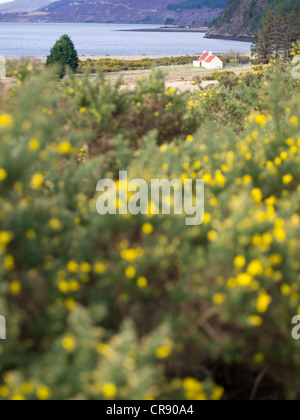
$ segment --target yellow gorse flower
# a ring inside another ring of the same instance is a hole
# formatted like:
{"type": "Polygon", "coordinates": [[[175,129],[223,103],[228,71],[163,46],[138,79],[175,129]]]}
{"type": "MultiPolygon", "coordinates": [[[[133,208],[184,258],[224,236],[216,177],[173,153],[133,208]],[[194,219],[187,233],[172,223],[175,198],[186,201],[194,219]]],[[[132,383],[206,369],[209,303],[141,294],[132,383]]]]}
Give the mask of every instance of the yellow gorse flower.
{"type": "Polygon", "coordinates": [[[3,114],[1,115],[0,116],[0,129],[2,128],[11,126],[13,123],[13,117],[11,115],[7,114],[3,114]]]}
{"type": "Polygon", "coordinates": [[[102,393],[105,398],[114,398],[116,396],[117,392],[117,387],[112,383],[105,383],[101,389],[102,393]]]}
{"type": "Polygon", "coordinates": [[[30,184],[32,189],[37,190],[39,190],[42,186],[44,182],[44,176],[40,173],[35,173],[32,178],[30,184]]]}
{"type": "Polygon", "coordinates": [[[74,337],[70,336],[67,336],[63,338],[62,342],[62,346],[64,350],[68,353],[73,353],[76,347],[76,341],[74,337]]]}
{"type": "Polygon", "coordinates": [[[0,182],[5,180],[6,179],[8,175],[5,169],[1,168],[0,169],[0,182]]]}
{"type": "Polygon", "coordinates": [[[259,313],[265,313],[268,309],[268,308],[272,301],[272,299],[266,292],[262,292],[259,296],[258,298],[257,305],[257,309],[259,313]]]}

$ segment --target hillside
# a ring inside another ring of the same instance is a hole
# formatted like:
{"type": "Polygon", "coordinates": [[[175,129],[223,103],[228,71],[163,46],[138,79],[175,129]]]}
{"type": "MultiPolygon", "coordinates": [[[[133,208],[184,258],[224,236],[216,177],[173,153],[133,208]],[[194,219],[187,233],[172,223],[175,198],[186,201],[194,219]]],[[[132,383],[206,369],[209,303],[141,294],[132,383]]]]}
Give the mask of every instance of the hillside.
{"type": "Polygon", "coordinates": [[[260,23],[262,17],[266,9],[270,8],[276,12],[283,10],[287,12],[291,11],[295,6],[299,6],[299,0],[229,0],[229,1],[221,17],[217,19],[214,25],[205,37],[212,38],[224,38],[222,37],[231,38],[251,38],[255,35],[260,23]]]}
{"type": "Polygon", "coordinates": [[[25,12],[32,12],[40,8],[47,6],[52,1],[48,0],[14,0],[16,1],[0,4],[0,11],[1,13],[5,13],[10,12],[8,13],[25,12]]]}
{"type": "Polygon", "coordinates": [[[178,0],[125,0],[121,2],[118,0],[108,0],[104,1],[96,0],[92,1],[88,0],[77,0],[76,2],[67,0],[61,0],[50,4],[46,3],[46,7],[39,6],[39,13],[25,15],[5,15],[0,16],[0,21],[12,21],[19,20],[53,22],[77,22],[100,23],[145,23],[164,24],[167,20],[175,24],[195,24],[204,25],[211,22],[221,15],[228,0],[190,0],[186,1],[178,0]]]}

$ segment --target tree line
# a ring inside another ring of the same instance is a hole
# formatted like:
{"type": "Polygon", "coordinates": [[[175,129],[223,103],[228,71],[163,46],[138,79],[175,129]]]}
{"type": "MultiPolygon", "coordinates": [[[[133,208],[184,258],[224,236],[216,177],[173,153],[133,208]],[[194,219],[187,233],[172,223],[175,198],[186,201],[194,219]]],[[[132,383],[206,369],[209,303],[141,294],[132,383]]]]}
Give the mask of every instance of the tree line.
{"type": "Polygon", "coordinates": [[[267,64],[271,59],[278,58],[281,54],[288,56],[292,44],[300,40],[300,10],[297,7],[287,14],[283,11],[276,13],[269,9],[266,13],[262,20],[261,26],[255,38],[252,51],[256,54],[257,60],[261,63],[267,64]]]}

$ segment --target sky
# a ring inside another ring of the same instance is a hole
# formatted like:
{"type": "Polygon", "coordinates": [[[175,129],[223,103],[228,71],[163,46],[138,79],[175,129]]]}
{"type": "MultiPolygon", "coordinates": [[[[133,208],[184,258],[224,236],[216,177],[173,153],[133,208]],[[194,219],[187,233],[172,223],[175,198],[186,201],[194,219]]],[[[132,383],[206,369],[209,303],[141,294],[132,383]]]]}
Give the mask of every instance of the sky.
{"type": "Polygon", "coordinates": [[[0,3],[7,3],[11,1],[14,1],[12,0],[0,0],[0,3]]]}

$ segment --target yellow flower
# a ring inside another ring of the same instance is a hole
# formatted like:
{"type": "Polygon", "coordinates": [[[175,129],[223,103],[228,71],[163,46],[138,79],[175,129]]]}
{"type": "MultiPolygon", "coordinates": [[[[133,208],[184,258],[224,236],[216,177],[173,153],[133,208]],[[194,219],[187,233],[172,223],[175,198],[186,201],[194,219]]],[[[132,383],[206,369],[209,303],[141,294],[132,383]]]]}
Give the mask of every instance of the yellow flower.
{"type": "Polygon", "coordinates": [[[211,215],[207,213],[204,214],[203,223],[205,224],[209,224],[211,220],[211,215]]]}
{"type": "Polygon", "coordinates": [[[263,127],[267,126],[266,125],[266,119],[264,115],[261,114],[257,116],[256,119],[256,123],[262,126],[263,127]]]}
{"type": "Polygon", "coordinates": [[[128,266],[125,271],[125,274],[127,278],[131,279],[135,277],[136,275],[136,271],[134,267],[132,266],[128,266]]]}
{"type": "Polygon", "coordinates": [[[27,399],[21,394],[16,394],[12,396],[11,400],[14,401],[24,401],[27,399]]]}
{"type": "Polygon", "coordinates": [[[86,273],[90,273],[92,269],[92,266],[87,262],[85,262],[81,264],[80,268],[81,272],[86,273]]]}
{"type": "Polygon", "coordinates": [[[58,283],[58,288],[61,293],[68,293],[70,289],[69,284],[69,283],[63,280],[58,283]]]}
{"type": "Polygon", "coordinates": [[[246,258],[243,256],[237,256],[234,260],[234,266],[238,268],[243,268],[246,264],[246,258]]]}
{"type": "Polygon", "coordinates": [[[5,398],[7,398],[8,397],[10,393],[9,389],[5,386],[0,386],[0,397],[5,398]]]}
{"type": "Polygon", "coordinates": [[[66,336],[62,341],[62,346],[64,350],[68,353],[73,353],[76,347],[76,340],[71,336],[66,336]]]}
{"type": "Polygon", "coordinates": [[[218,233],[216,231],[212,230],[208,232],[207,236],[210,242],[215,242],[218,238],[218,233]]]}
{"type": "Polygon", "coordinates": [[[62,154],[67,154],[71,153],[72,149],[72,147],[70,143],[65,141],[66,142],[61,142],[59,146],[59,152],[62,154]]]}
{"type": "Polygon", "coordinates": [[[211,198],[209,202],[212,207],[214,207],[218,205],[218,200],[215,198],[211,198]]]}
{"type": "Polygon", "coordinates": [[[37,174],[34,174],[31,180],[31,188],[35,190],[39,190],[43,184],[44,180],[44,176],[40,173],[35,173],[37,174]]]}
{"type": "Polygon", "coordinates": [[[29,229],[26,233],[26,235],[29,240],[33,240],[36,236],[36,232],[32,229],[29,229]]]}
{"type": "Polygon", "coordinates": [[[0,181],[4,181],[6,179],[8,175],[6,171],[7,170],[5,170],[2,168],[0,168],[0,181]]]}
{"type": "Polygon", "coordinates": [[[54,218],[52,218],[51,220],[50,218],[49,225],[52,230],[57,230],[55,231],[61,230],[62,226],[60,221],[58,219],[54,218]]]}
{"type": "Polygon", "coordinates": [[[163,145],[160,147],[160,151],[163,153],[167,151],[167,145],[163,145]]]}
{"type": "Polygon", "coordinates": [[[259,204],[260,204],[263,198],[263,194],[261,190],[257,188],[255,189],[253,189],[251,195],[252,193],[252,196],[258,205],[259,204]]]}
{"type": "Polygon", "coordinates": [[[203,387],[202,383],[197,380],[193,378],[187,377],[189,378],[184,379],[183,384],[183,388],[186,392],[196,394],[200,393],[202,391],[202,387],[203,387]]]}
{"type": "Polygon", "coordinates": [[[103,394],[105,398],[114,398],[116,396],[117,392],[117,387],[112,383],[107,383],[101,388],[102,394],[103,394]]]}
{"type": "Polygon", "coordinates": [[[186,394],[186,398],[189,400],[193,400],[193,399],[199,401],[207,401],[207,398],[204,392],[202,392],[200,393],[193,398],[192,397],[192,395],[186,394]]]}
{"type": "Polygon", "coordinates": [[[248,319],[249,324],[253,326],[258,327],[262,325],[263,321],[261,317],[254,315],[252,317],[251,315],[248,319]]]}
{"type": "Polygon", "coordinates": [[[156,354],[157,358],[161,359],[165,359],[169,357],[171,355],[172,351],[170,347],[168,346],[161,346],[156,350],[156,354]]]}
{"type": "Polygon", "coordinates": [[[244,183],[249,184],[251,183],[253,179],[252,176],[248,175],[245,175],[243,178],[244,183]]]}
{"type": "Polygon", "coordinates": [[[279,254],[274,254],[272,255],[271,255],[269,260],[271,265],[274,266],[280,265],[283,261],[283,257],[279,254]]]}
{"type": "Polygon", "coordinates": [[[75,301],[73,300],[75,299],[69,298],[67,299],[66,299],[64,303],[66,308],[71,311],[76,305],[75,301]]]}
{"type": "Polygon", "coordinates": [[[147,235],[150,235],[153,231],[154,230],[153,225],[149,223],[145,223],[142,227],[142,232],[147,235]]]}
{"type": "Polygon", "coordinates": [[[95,263],[94,268],[94,272],[97,274],[103,274],[106,270],[106,265],[102,262],[97,262],[99,263],[95,263]]]}
{"type": "Polygon", "coordinates": [[[193,142],[194,138],[192,135],[188,135],[186,140],[188,141],[186,142],[193,142]]]}
{"type": "Polygon", "coordinates": [[[69,287],[70,285],[70,290],[73,292],[78,292],[76,291],[80,290],[80,283],[79,285],[78,281],[74,280],[70,282],[69,287]]]}
{"type": "Polygon", "coordinates": [[[22,391],[23,393],[28,395],[29,394],[33,393],[34,389],[32,385],[32,384],[27,382],[28,383],[24,383],[22,386],[22,391]]]}
{"type": "Polygon", "coordinates": [[[4,257],[4,266],[7,271],[12,271],[14,269],[15,265],[14,257],[11,255],[9,254],[4,257]]]}
{"type": "Polygon", "coordinates": [[[296,116],[292,116],[290,119],[290,122],[293,126],[298,127],[299,125],[299,121],[297,117],[296,116]]]}
{"type": "Polygon", "coordinates": [[[262,245],[266,247],[270,246],[273,242],[273,237],[270,233],[267,233],[263,234],[263,235],[261,239],[262,239],[262,245]]]}
{"type": "Polygon", "coordinates": [[[1,231],[0,234],[0,249],[4,249],[5,250],[7,245],[11,242],[13,238],[13,234],[11,232],[7,231],[1,231]]]}
{"type": "Polygon", "coordinates": [[[44,401],[49,400],[51,396],[51,392],[49,388],[46,386],[42,386],[38,388],[36,392],[36,395],[38,399],[44,401]]]}
{"type": "Polygon", "coordinates": [[[247,271],[251,276],[260,276],[263,274],[264,270],[264,269],[260,261],[258,260],[253,260],[249,265],[247,271]]]}
{"type": "Polygon", "coordinates": [[[247,287],[251,286],[251,285],[253,281],[253,277],[249,274],[245,273],[242,273],[238,275],[236,280],[238,285],[243,287],[247,287]]]}
{"type": "Polygon", "coordinates": [[[137,250],[133,249],[125,249],[121,251],[121,258],[130,262],[134,262],[138,257],[139,256],[139,252],[137,250]]]}
{"type": "Polygon", "coordinates": [[[67,270],[72,273],[77,273],[79,270],[79,265],[74,261],[69,261],[67,265],[67,270]]]}
{"type": "Polygon", "coordinates": [[[34,138],[29,141],[28,148],[33,151],[35,151],[39,149],[40,147],[40,142],[36,139],[34,138]]]}
{"type": "Polygon", "coordinates": [[[224,388],[220,387],[221,386],[216,386],[212,394],[211,399],[211,400],[216,401],[217,401],[221,400],[224,394],[224,388]]]}
{"type": "Polygon", "coordinates": [[[280,157],[276,157],[274,160],[274,162],[276,166],[280,166],[282,163],[282,159],[280,157]]]}
{"type": "Polygon", "coordinates": [[[277,220],[275,224],[274,231],[275,238],[276,238],[278,242],[284,242],[286,239],[286,233],[284,227],[284,220],[283,223],[280,219],[278,220],[277,220]]]}
{"type": "Polygon", "coordinates": [[[225,298],[224,294],[215,294],[213,297],[213,303],[216,305],[221,305],[223,302],[224,304],[225,298]]]}
{"type": "Polygon", "coordinates": [[[13,121],[13,117],[12,116],[7,114],[2,114],[4,115],[0,115],[0,128],[8,127],[12,125],[13,121]]]}
{"type": "Polygon", "coordinates": [[[139,277],[137,281],[137,286],[142,289],[147,287],[148,285],[148,281],[146,277],[139,277]]]}
{"type": "Polygon", "coordinates": [[[268,308],[272,301],[272,299],[266,292],[262,292],[259,296],[258,298],[257,305],[257,309],[259,313],[265,313],[268,309],[268,308]]]}
{"type": "Polygon", "coordinates": [[[13,281],[10,285],[10,290],[11,294],[15,295],[19,295],[21,291],[21,285],[19,281],[13,281]]]}
{"type": "Polygon", "coordinates": [[[284,184],[290,184],[293,180],[293,176],[290,174],[286,174],[288,175],[284,175],[282,179],[282,180],[284,184]]]}
{"type": "Polygon", "coordinates": [[[264,361],[265,357],[263,353],[257,353],[256,355],[255,353],[254,360],[257,363],[262,363],[264,361]]]}
{"type": "Polygon", "coordinates": [[[210,184],[212,182],[212,178],[211,174],[207,173],[205,174],[204,174],[202,178],[203,180],[206,184],[210,184]]]}
{"type": "Polygon", "coordinates": [[[292,292],[292,290],[291,286],[290,286],[287,284],[283,284],[281,287],[281,293],[285,296],[289,296],[292,292]]]}

